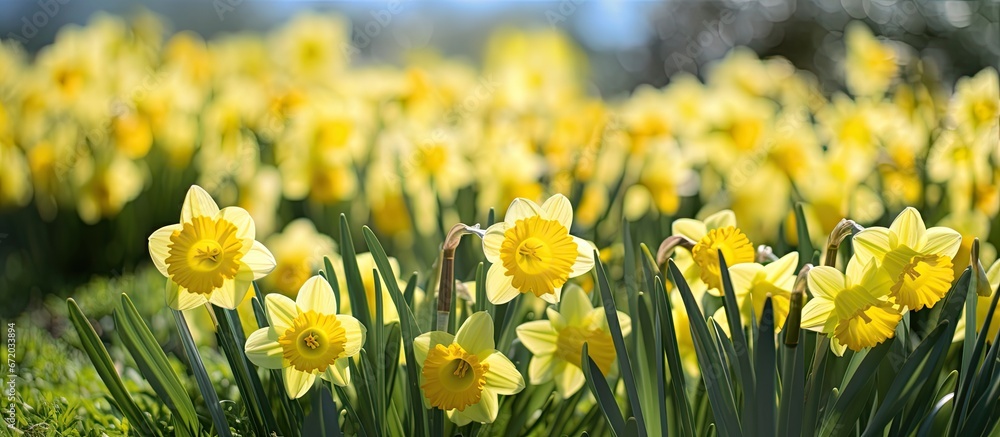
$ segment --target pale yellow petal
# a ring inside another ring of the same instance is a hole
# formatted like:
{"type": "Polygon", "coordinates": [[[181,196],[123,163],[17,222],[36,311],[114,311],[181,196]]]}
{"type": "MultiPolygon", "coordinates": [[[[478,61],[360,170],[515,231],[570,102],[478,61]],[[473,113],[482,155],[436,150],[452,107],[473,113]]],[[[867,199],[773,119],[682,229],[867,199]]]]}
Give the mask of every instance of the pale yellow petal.
{"type": "Polygon", "coordinates": [[[506,212],[504,221],[508,225],[512,226],[519,220],[542,214],[541,207],[534,202],[530,200],[522,198],[516,198],[511,204],[506,212]]]}
{"type": "Polygon", "coordinates": [[[529,380],[532,385],[539,385],[552,380],[554,367],[554,356],[551,354],[547,354],[541,355],[535,354],[531,359],[528,370],[529,380]]]}
{"type": "Polygon", "coordinates": [[[704,220],[705,225],[707,230],[729,227],[736,227],[737,223],[735,213],[731,210],[726,209],[711,215],[704,220]]]}
{"type": "Polygon", "coordinates": [[[682,218],[684,219],[678,219],[673,222],[671,229],[672,235],[682,235],[696,242],[704,237],[708,231],[704,222],[692,219],[682,218]]]}
{"type": "Polygon", "coordinates": [[[300,288],[296,300],[296,304],[302,312],[314,311],[319,314],[337,314],[336,298],[332,288],[327,280],[318,274],[308,279],[300,288]]]}
{"type": "Polygon", "coordinates": [[[920,252],[946,256],[953,259],[961,246],[962,240],[961,234],[954,230],[946,227],[933,227],[926,230],[926,243],[920,252]]]}
{"type": "Polygon", "coordinates": [[[219,217],[233,224],[237,229],[237,237],[244,240],[253,240],[256,238],[254,222],[250,215],[245,209],[238,207],[227,207],[220,210],[219,217]]]}
{"type": "Polygon", "coordinates": [[[519,372],[511,361],[502,353],[497,351],[486,358],[483,362],[489,365],[489,369],[486,375],[486,387],[497,394],[504,395],[511,395],[519,392],[524,389],[525,385],[523,377],[519,372]]]}
{"type": "Polygon", "coordinates": [[[495,305],[504,304],[514,299],[520,293],[512,286],[512,277],[506,275],[503,265],[499,264],[493,264],[487,272],[486,289],[486,293],[489,301],[495,305]]]}
{"type": "Polygon", "coordinates": [[[505,238],[506,225],[504,222],[500,222],[491,226],[487,229],[482,241],[484,254],[489,262],[493,264],[501,264],[500,253],[500,249],[505,238]]]}
{"type": "Polygon", "coordinates": [[[569,275],[571,278],[579,276],[592,270],[595,264],[594,254],[595,248],[590,242],[578,237],[572,236],[573,241],[577,244],[578,252],[576,259],[572,267],[569,275]]]}
{"type": "Polygon", "coordinates": [[[495,350],[494,333],[494,323],[492,318],[488,312],[484,311],[480,311],[470,316],[462,325],[458,330],[455,336],[455,342],[469,353],[477,355],[495,350]]]}
{"type": "Polygon", "coordinates": [[[251,362],[259,367],[270,369],[281,369],[283,366],[283,349],[276,339],[269,336],[271,330],[267,328],[262,328],[255,331],[247,338],[245,346],[245,353],[247,357],[251,362]]]}
{"type": "Polygon", "coordinates": [[[567,230],[571,228],[573,217],[573,209],[569,200],[563,194],[555,194],[545,201],[541,207],[545,217],[551,220],[555,220],[567,228],[567,230]]]}
{"type": "Polygon", "coordinates": [[[845,275],[833,267],[823,266],[818,266],[811,269],[808,274],[808,284],[809,290],[814,296],[832,299],[845,287],[845,275]]]}
{"type": "Polygon", "coordinates": [[[890,230],[897,240],[897,244],[902,244],[914,249],[920,248],[926,240],[926,227],[919,212],[912,207],[908,207],[896,217],[890,226],[890,230]]]}
{"type": "Polygon", "coordinates": [[[559,312],[564,318],[567,324],[575,326],[581,326],[594,308],[587,294],[579,286],[571,286],[566,288],[565,292],[562,297],[559,307],[559,312]]]}
{"type": "Polygon", "coordinates": [[[182,311],[194,308],[204,304],[208,302],[207,298],[203,295],[189,292],[186,288],[181,287],[168,278],[167,280],[166,295],[168,305],[173,309],[182,311]]]}
{"type": "Polygon", "coordinates": [[[556,345],[558,338],[558,334],[549,320],[537,320],[523,323],[516,328],[516,333],[518,338],[525,347],[535,355],[555,353],[556,345]]]}
{"type": "Polygon", "coordinates": [[[890,246],[890,233],[889,229],[881,227],[870,227],[860,232],[853,237],[853,247],[855,252],[855,256],[865,264],[872,259],[881,262],[886,253],[892,249],[890,246]]]}
{"type": "Polygon", "coordinates": [[[550,304],[554,305],[560,302],[562,287],[558,287],[554,289],[552,293],[547,293],[540,296],[540,299],[550,304]]]}
{"type": "Polygon", "coordinates": [[[250,249],[240,260],[254,273],[254,280],[260,279],[272,272],[276,265],[275,258],[267,248],[258,241],[254,241],[250,249]]]}
{"type": "MultiPolygon", "coordinates": [[[[632,327],[631,318],[625,313],[621,311],[617,311],[617,314],[623,338],[630,335],[632,327]]],[[[599,308],[594,311],[602,311],[604,310],[599,308]]]]}
{"type": "Polygon", "coordinates": [[[430,331],[420,335],[413,340],[414,356],[420,366],[422,366],[430,349],[438,345],[448,346],[455,342],[454,336],[442,331],[430,331]]]}
{"type": "Polygon", "coordinates": [[[755,262],[738,264],[728,268],[731,281],[737,300],[740,305],[749,293],[753,286],[755,278],[764,270],[764,266],[755,262]]]}
{"type": "Polygon", "coordinates": [[[277,333],[285,333],[292,325],[294,320],[298,314],[298,309],[294,301],[284,295],[273,293],[265,296],[265,303],[268,319],[271,326],[277,333]]]}
{"type": "Polygon", "coordinates": [[[771,283],[776,283],[783,280],[787,277],[797,275],[796,269],[799,261],[799,256],[798,252],[792,252],[763,267],[764,269],[765,279],[771,283]]]}
{"type": "Polygon", "coordinates": [[[817,331],[821,331],[834,309],[834,305],[833,301],[822,297],[817,297],[812,299],[804,305],[802,312],[800,327],[804,329],[808,329],[817,331]]]}
{"type": "Polygon", "coordinates": [[[464,411],[460,412],[455,409],[454,416],[463,416],[468,420],[472,422],[483,423],[491,423],[496,420],[498,412],[498,401],[497,394],[488,389],[484,389],[481,395],[480,402],[466,407],[464,411]]]}
{"type": "MultiPolygon", "coordinates": [[[[584,374],[579,364],[574,365],[564,362],[561,365],[557,364],[554,374],[554,379],[557,391],[564,399],[570,397],[582,388],[586,381],[584,374]]],[[[605,377],[595,373],[594,377],[605,377]]]]}
{"type": "Polygon", "coordinates": [[[242,270],[237,272],[235,278],[227,278],[223,280],[222,286],[211,293],[209,300],[212,304],[222,308],[231,309],[235,309],[243,300],[252,287],[253,273],[248,270],[242,270]]]}
{"type": "Polygon", "coordinates": [[[182,230],[182,225],[177,224],[162,227],[149,236],[148,241],[148,246],[151,258],[158,271],[165,276],[169,276],[166,260],[169,256],[169,248],[171,244],[170,237],[174,232],[182,230]]]}
{"type": "Polygon", "coordinates": [[[366,332],[366,328],[355,318],[349,315],[339,314],[337,319],[345,330],[346,338],[345,348],[342,357],[352,357],[358,354],[365,342],[366,332]]]}
{"type": "Polygon", "coordinates": [[[181,223],[191,222],[194,217],[204,216],[214,218],[220,211],[217,204],[205,190],[196,185],[192,185],[186,195],[181,212],[181,223]]]}
{"type": "Polygon", "coordinates": [[[286,391],[290,399],[297,399],[305,395],[313,385],[316,375],[311,373],[307,373],[297,370],[292,367],[287,367],[283,369],[284,382],[286,391]]]}
{"type": "Polygon", "coordinates": [[[319,375],[320,377],[333,383],[338,386],[346,386],[350,384],[351,378],[350,368],[349,367],[351,358],[342,358],[335,361],[334,365],[329,366],[326,371],[319,375]]]}

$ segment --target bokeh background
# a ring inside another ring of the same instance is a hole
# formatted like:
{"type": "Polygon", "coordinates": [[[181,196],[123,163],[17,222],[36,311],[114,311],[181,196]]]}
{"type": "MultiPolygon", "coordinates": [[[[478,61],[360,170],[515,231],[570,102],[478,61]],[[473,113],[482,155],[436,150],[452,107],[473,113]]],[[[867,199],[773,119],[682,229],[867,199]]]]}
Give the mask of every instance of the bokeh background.
{"type": "MultiPolygon", "coordinates": [[[[80,26],[117,32],[141,47],[132,55],[158,58],[175,34],[190,35],[190,47],[177,43],[178,56],[196,56],[207,41],[234,41],[251,34],[270,42],[301,28],[305,33],[325,31],[295,20],[308,13],[342,17],[343,31],[350,35],[350,67],[385,75],[385,65],[400,71],[444,59],[461,63],[455,70],[464,89],[454,90],[458,100],[489,84],[491,46],[503,32],[561,32],[575,49],[566,52],[560,39],[551,46],[526,46],[507,57],[541,69],[553,61],[570,71],[584,97],[619,103],[644,83],[659,88],[684,71],[704,79],[707,70],[735,47],[748,47],[762,58],[781,57],[790,61],[824,96],[845,91],[844,32],[850,22],[860,21],[896,49],[902,82],[934,84],[927,89],[944,94],[944,106],[958,78],[1000,65],[1000,2],[905,0],[662,2],[575,1],[547,2],[440,1],[358,2],[195,0],[145,2],[142,6],[126,1],[88,2],[77,0],[22,1],[4,0],[0,12],[0,31],[7,58],[0,57],[0,78],[21,75],[0,89],[0,103],[11,113],[14,104],[25,104],[22,91],[43,89],[45,62],[65,62],[69,70],[88,60],[80,26]],[[39,70],[28,74],[12,72],[20,66],[39,70]],[[62,54],[52,55],[54,41],[62,54]],[[552,54],[569,57],[554,61],[552,54]]],[[[144,239],[157,227],[174,222],[187,185],[204,182],[205,168],[182,168],[173,174],[154,167],[139,167],[140,176],[116,172],[107,185],[119,188],[140,180],[136,193],[111,212],[81,204],[81,193],[63,193],[41,198],[36,174],[34,194],[7,197],[0,210],[0,314],[15,315],[51,294],[65,296],[94,277],[115,277],[150,264],[144,239]]],[[[258,240],[263,240],[296,217],[309,216],[321,232],[337,236],[336,215],[343,211],[358,223],[374,223],[376,229],[392,235],[391,221],[415,214],[369,213],[362,199],[344,198],[329,203],[287,199],[274,206],[273,223],[258,223],[258,240]]],[[[419,237],[392,240],[405,270],[425,269],[440,241],[441,231],[419,237]]],[[[144,90],[149,79],[124,56],[103,59],[123,62],[86,67],[144,90]],[[116,77],[127,70],[140,76],[116,77]]],[[[237,174],[225,174],[209,188],[220,201],[246,206],[250,189],[237,174]]],[[[57,172],[70,180],[88,163],[71,147],[52,152],[57,172]]],[[[120,100],[97,99],[79,111],[99,119],[117,119],[130,110],[120,108],[120,100]]],[[[209,93],[226,96],[233,107],[249,104],[253,90],[241,91],[238,83],[217,83],[209,93]]],[[[282,51],[267,53],[235,52],[212,68],[242,67],[282,51]]],[[[689,192],[678,211],[663,216],[693,215],[713,200],[689,192]]],[[[478,206],[440,219],[439,228],[452,217],[483,223],[485,209],[478,206]]],[[[345,81],[336,86],[375,93],[380,81],[345,81]]],[[[29,125],[26,120],[8,119],[7,130],[49,129],[55,124],[29,125]]],[[[14,164],[4,160],[0,188],[11,191],[14,164]]],[[[190,120],[210,124],[213,108],[191,109],[190,120]]],[[[149,92],[173,93],[153,74],[149,92]]],[[[273,137],[258,141],[260,156],[273,151],[273,137]]],[[[449,70],[428,68],[432,81],[450,82],[450,77],[433,76],[449,70]]],[[[498,196],[493,207],[504,209],[506,197],[498,196]]],[[[238,154],[218,157],[219,163],[239,159],[238,154]]],[[[67,87],[73,77],[52,79],[67,87]]],[[[993,239],[999,227],[991,217],[993,239]]]]}

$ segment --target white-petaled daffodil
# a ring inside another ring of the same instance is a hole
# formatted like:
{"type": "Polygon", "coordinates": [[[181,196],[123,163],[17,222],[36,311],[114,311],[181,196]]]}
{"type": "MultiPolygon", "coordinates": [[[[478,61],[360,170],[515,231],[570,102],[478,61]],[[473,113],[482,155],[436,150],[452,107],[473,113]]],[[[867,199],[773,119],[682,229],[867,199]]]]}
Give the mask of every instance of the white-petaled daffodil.
{"type": "Polygon", "coordinates": [[[487,312],[478,312],[469,317],[454,335],[440,331],[431,331],[418,336],[414,341],[414,355],[421,368],[420,378],[421,386],[427,405],[445,410],[450,420],[461,426],[472,422],[489,423],[495,421],[498,413],[498,395],[513,395],[524,389],[524,379],[509,359],[495,348],[493,319],[487,312]]]}
{"type": "Polygon", "coordinates": [[[317,275],[307,280],[298,293],[295,301],[281,294],[273,293],[265,297],[269,327],[258,329],[247,338],[245,349],[248,359],[257,366],[269,369],[282,369],[287,395],[293,399],[300,398],[311,388],[317,376],[341,386],[350,384],[349,360],[358,354],[365,340],[366,329],[352,316],[337,313],[334,291],[323,277],[317,275]]]}
{"type": "Polygon", "coordinates": [[[255,240],[255,228],[253,220],[247,211],[238,207],[219,208],[210,195],[199,186],[194,185],[188,191],[181,210],[180,223],[160,228],[149,237],[149,251],[156,268],[168,278],[167,287],[167,301],[170,307],[179,310],[190,309],[208,302],[223,308],[234,309],[243,300],[253,281],[262,278],[275,268],[275,259],[264,245],[255,240]]]}
{"type": "Polygon", "coordinates": [[[513,299],[520,293],[530,293],[552,304],[559,302],[563,285],[571,278],[579,276],[591,270],[594,266],[593,247],[589,242],[569,234],[573,217],[573,210],[568,198],[557,193],[539,206],[535,202],[522,198],[516,198],[507,210],[504,221],[490,226],[483,237],[483,247],[486,258],[492,263],[487,275],[487,298],[494,304],[503,304],[513,299]]]}

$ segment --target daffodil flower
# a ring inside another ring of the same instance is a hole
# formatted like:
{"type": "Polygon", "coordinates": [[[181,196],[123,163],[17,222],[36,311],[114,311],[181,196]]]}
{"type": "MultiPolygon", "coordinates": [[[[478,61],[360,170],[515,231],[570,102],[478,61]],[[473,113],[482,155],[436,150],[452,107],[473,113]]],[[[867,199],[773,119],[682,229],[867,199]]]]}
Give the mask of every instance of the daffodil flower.
{"type": "MultiPolygon", "coordinates": [[[[764,304],[768,296],[771,296],[775,331],[779,330],[783,327],[789,310],[791,291],[796,279],[795,270],[798,263],[798,252],[792,252],[765,266],[758,263],[746,263],[733,266],[729,270],[735,296],[742,315],[744,324],[749,325],[751,309],[756,320],[760,321],[763,313],[764,304]]],[[[720,319],[717,312],[716,320],[720,319]]]]}
{"type": "MultiPolygon", "coordinates": [[[[611,375],[614,369],[616,353],[603,307],[594,309],[583,289],[574,286],[568,289],[558,312],[552,308],[547,309],[548,319],[526,322],[517,327],[517,337],[533,355],[528,370],[530,384],[539,385],[554,379],[557,391],[564,399],[572,396],[585,384],[585,378],[581,366],[583,343],[589,343],[588,354],[605,376],[611,375]]],[[[623,336],[627,336],[631,330],[631,321],[627,314],[617,312],[623,336]]]]}
{"type": "Polygon", "coordinates": [[[558,303],[562,288],[568,279],[584,274],[594,267],[593,247],[584,240],[569,234],[573,216],[572,206],[565,196],[558,194],[551,197],[540,206],[530,200],[518,198],[513,201],[507,211],[504,221],[490,226],[483,237],[483,247],[486,258],[492,263],[487,275],[487,296],[493,304],[503,304],[513,299],[520,293],[530,293],[550,303],[558,303]]]}
{"type": "Polygon", "coordinates": [[[340,386],[347,386],[350,382],[349,360],[358,354],[365,340],[366,329],[354,317],[337,313],[334,293],[328,282],[319,275],[312,277],[303,284],[295,301],[281,294],[270,294],[265,297],[269,327],[256,330],[247,339],[245,347],[246,356],[253,363],[262,368],[282,370],[285,388],[289,398],[296,399],[302,397],[312,386],[317,376],[340,386]]]}
{"type": "Polygon", "coordinates": [[[421,368],[420,380],[425,399],[429,405],[446,411],[448,418],[460,426],[473,422],[490,423],[496,419],[498,412],[498,395],[513,395],[524,389],[524,379],[508,358],[495,349],[493,319],[487,312],[478,312],[469,317],[458,330],[456,336],[440,331],[431,331],[418,336],[414,341],[414,354],[421,368]]]}
{"type": "Polygon", "coordinates": [[[957,231],[944,227],[935,227],[927,229],[919,213],[914,208],[906,208],[892,223],[889,228],[870,227],[854,236],[855,255],[863,265],[874,259],[893,279],[890,289],[890,296],[895,302],[912,310],[917,310],[932,306],[947,293],[954,278],[952,260],[961,246],[961,236],[957,231]]]}
{"type": "Polygon", "coordinates": [[[832,350],[840,357],[847,347],[855,351],[874,346],[894,336],[895,329],[902,316],[898,309],[886,296],[892,281],[885,271],[877,266],[874,259],[863,265],[856,257],[848,263],[846,274],[832,267],[824,266],[815,267],[808,273],[808,285],[813,297],[803,308],[801,327],[826,334],[830,337],[832,350]]]}
{"type": "Polygon", "coordinates": [[[210,195],[195,184],[189,189],[181,210],[180,223],[160,228],[149,237],[149,251],[156,268],[167,277],[167,301],[170,307],[179,310],[190,309],[208,302],[223,308],[234,309],[243,300],[253,281],[262,278],[275,268],[275,259],[265,246],[256,240],[254,222],[247,211],[238,207],[228,207],[220,210],[210,195]]]}
{"type": "MultiPolygon", "coordinates": [[[[1000,259],[989,268],[987,274],[988,283],[992,293],[988,296],[978,296],[977,309],[976,326],[977,332],[981,330],[992,304],[993,294],[997,292],[998,286],[1000,286],[1000,259]]],[[[1000,310],[995,310],[986,337],[986,341],[991,344],[1000,330],[1000,310]]]]}
{"type": "Polygon", "coordinates": [[[677,219],[672,226],[672,234],[684,236],[694,241],[695,245],[690,252],[678,248],[675,257],[677,264],[694,293],[709,291],[716,295],[721,295],[721,270],[718,255],[721,250],[729,267],[754,261],[754,247],[746,236],[736,225],[735,214],[730,210],[723,210],[708,217],[703,221],[692,219],[677,219]]]}

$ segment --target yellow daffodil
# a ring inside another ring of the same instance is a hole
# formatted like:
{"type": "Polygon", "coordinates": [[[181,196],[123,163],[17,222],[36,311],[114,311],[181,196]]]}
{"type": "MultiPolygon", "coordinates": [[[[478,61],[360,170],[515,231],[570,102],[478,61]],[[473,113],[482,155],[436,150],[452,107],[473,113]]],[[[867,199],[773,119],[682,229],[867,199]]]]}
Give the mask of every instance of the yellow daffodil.
{"type": "MultiPolygon", "coordinates": [[[[974,136],[978,133],[995,129],[1000,123],[1000,79],[996,70],[991,67],[987,67],[971,78],[966,77],[958,80],[955,89],[955,94],[949,108],[949,115],[956,128],[968,135],[974,136]]],[[[994,130],[993,138],[995,142],[996,135],[994,130]]]]}
{"type": "MultiPolygon", "coordinates": [[[[738,306],[741,310],[743,325],[750,326],[751,309],[759,325],[763,312],[764,304],[767,298],[771,296],[774,319],[773,323],[776,331],[782,329],[789,311],[791,290],[796,279],[795,272],[798,262],[798,252],[792,252],[765,266],[757,263],[747,263],[735,265],[729,269],[731,279],[738,306]]],[[[723,312],[717,312],[716,319],[720,319],[724,314],[724,309],[720,308],[723,312]]]]}
{"type": "Polygon", "coordinates": [[[498,412],[498,395],[514,395],[524,388],[523,377],[508,358],[495,349],[493,319],[487,312],[478,312],[469,317],[454,335],[440,331],[431,331],[418,336],[414,341],[414,355],[420,367],[420,381],[426,402],[431,407],[445,410],[449,419],[459,425],[464,425],[472,422],[491,423],[496,420],[498,412]]]}
{"type": "MultiPolygon", "coordinates": [[[[537,385],[553,380],[559,395],[566,399],[577,392],[586,382],[581,366],[583,343],[589,343],[588,353],[606,377],[615,370],[616,353],[603,307],[595,309],[581,288],[574,286],[567,289],[558,311],[552,308],[547,309],[548,320],[539,320],[523,323],[516,330],[518,338],[533,355],[528,370],[530,384],[537,385]]],[[[617,312],[622,328],[622,336],[628,336],[631,330],[631,320],[625,313],[617,312]]]]}
{"type": "Polygon", "coordinates": [[[721,250],[729,267],[739,264],[753,262],[755,255],[753,245],[742,231],[736,227],[735,214],[730,210],[723,210],[708,217],[703,221],[692,219],[677,219],[672,226],[672,235],[681,235],[695,242],[695,246],[690,252],[684,249],[678,249],[675,256],[678,265],[693,292],[703,292],[707,290],[716,295],[721,295],[721,280],[718,254],[721,250]]]}
{"type": "Polygon", "coordinates": [[[856,257],[848,263],[846,274],[832,267],[821,266],[811,269],[808,276],[808,285],[813,297],[803,308],[801,327],[826,334],[830,337],[832,350],[840,357],[847,347],[855,351],[874,346],[894,336],[895,329],[902,316],[898,308],[886,297],[893,280],[872,260],[863,265],[856,257]]]}
{"type": "MultiPolygon", "coordinates": [[[[304,217],[288,223],[282,233],[270,236],[266,241],[276,260],[276,266],[273,272],[263,279],[266,291],[276,291],[289,297],[294,298],[301,287],[310,277],[323,266],[323,256],[337,257],[334,252],[336,245],[330,237],[318,232],[312,222],[304,217]]],[[[340,262],[335,257],[332,262],[340,262]]]]}
{"type": "Polygon", "coordinates": [[[918,211],[907,207],[892,223],[889,228],[871,227],[854,236],[855,255],[860,263],[866,264],[872,260],[885,269],[893,280],[889,295],[894,302],[915,311],[932,306],[946,294],[954,278],[952,260],[961,246],[961,235],[955,230],[943,226],[927,229],[918,211]]]}
{"type": "Polygon", "coordinates": [[[180,223],[160,228],[149,237],[149,249],[152,260],[159,271],[167,277],[167,301],[170,307],[179,310],[189,309],[208,302],[224,308],[233,309],[242,301],[253,281],[262,278],[276,267],[274,258],[264,245],[256,241],[253,221],[244,209],[236,207],[228,207],[220,210],[211,196],[196,184],[189,189],[181,210],[180,223]]]}
{"type": "Polygon", "coordinates": [[[847,55],[845,64],[847,85],[853,94],[865,96],[879,94],[887,90],[897,71],[897,56],[893,47],[886,43],[879,41],[872,33],[867,26],[860,22],[852,22],[845,31],[845,40],[847,47],[847,55]]]}
{"type": "Polygon", "coordinates": [[[285,388],[289,398],[296,399],[302,397],[312,386],[317,376],[340,386],[347,386],[350,382],[349,360],[358,354],[365,340],[366,329],[354,317],[337,313],[334,293],[328,282],[318,275],[308,279],[299,291],[295,302],[283,295],[269,294],[265,299],[270,326],[256,330],[247,339],[245,349],[247,358],[257,366],[269,369],[282,369],[285,388]]]}
{"type": "Polygon", "coordinates": [[[530,200],[518,198],[513,201],[507,211],[504,220],[489,227],[483,238],[483,249],[486,257],[492,264],[487,275],[487,296],[493,304],[503,304],[513,299],[520,293],[530,293],[550,303],[558,303],[562,288],[568,279],[589,272],[594,265],[593,247],[584,240],[569,234],[573,216],[572,206],[565,196],[556,193],[540,206],[530,200]]]}

